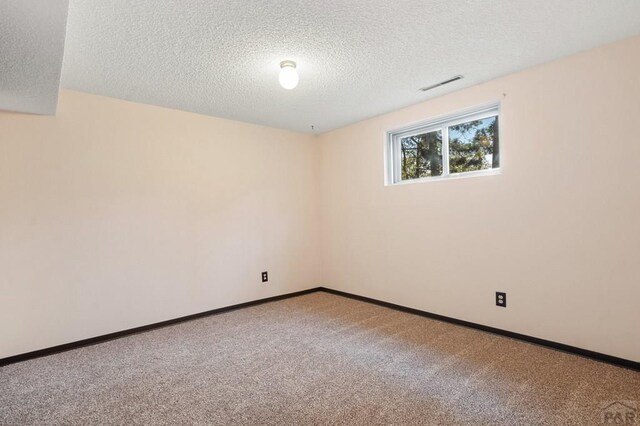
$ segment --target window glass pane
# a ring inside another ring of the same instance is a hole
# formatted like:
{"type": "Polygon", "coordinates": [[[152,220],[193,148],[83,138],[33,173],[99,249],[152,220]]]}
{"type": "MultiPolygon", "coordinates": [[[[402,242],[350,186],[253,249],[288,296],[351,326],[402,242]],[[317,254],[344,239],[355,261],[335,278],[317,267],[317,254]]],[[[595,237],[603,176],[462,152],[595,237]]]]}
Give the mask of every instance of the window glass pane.
{"type": "Polygon", "coordinates": [[[479,120],[475,120],[449,127],[449,161],[450,173],[459,173],[487,169],[495,168],[499,167],[499,146],[498,117],[494,116],[479,120]]]}
{"type": "Polygon", "coordinates": [[[400,147],[401,179],[405,180],[442,175],[443,170],[442,151],[442,131],[434,131],[400,139],[400,147]]]}

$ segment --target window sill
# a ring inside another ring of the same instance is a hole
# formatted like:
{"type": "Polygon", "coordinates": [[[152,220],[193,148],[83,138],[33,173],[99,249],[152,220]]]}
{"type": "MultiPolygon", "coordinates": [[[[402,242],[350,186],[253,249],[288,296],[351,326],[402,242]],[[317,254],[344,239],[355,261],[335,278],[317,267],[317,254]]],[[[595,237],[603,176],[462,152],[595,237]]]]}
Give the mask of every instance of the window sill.
{"type": "Polygon", "coordinates": [[[493,176],[502,174],[500,168],[495,169],[491,169],[476,171],[460,173],[451,174],[446,176],[428,177],[415,179],[405,180],[397,182],[388,183],[384,186],[397,186],[413,184],[420,183],[433,182],[437,182],[455,180],[477,177],[484,176],[493,176]]]}

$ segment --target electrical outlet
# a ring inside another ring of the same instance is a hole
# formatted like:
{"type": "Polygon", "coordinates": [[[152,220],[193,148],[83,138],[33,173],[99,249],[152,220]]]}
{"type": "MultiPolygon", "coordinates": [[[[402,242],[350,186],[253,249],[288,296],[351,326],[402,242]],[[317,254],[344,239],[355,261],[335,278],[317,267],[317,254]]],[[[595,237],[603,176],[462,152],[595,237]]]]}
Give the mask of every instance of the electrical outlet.
{"type": "Polygon", "coordinates": [[[266,271],[262,272],[262,282],[265,283],[263,282],[268,282],[268,273],[269,272],[266,271]]]}
{"type": "Polygon", "coordinates": [[[496,292],[496,306],[502,307],[506,307],[507,305],[506,293],[504,292],[496,292]]]}

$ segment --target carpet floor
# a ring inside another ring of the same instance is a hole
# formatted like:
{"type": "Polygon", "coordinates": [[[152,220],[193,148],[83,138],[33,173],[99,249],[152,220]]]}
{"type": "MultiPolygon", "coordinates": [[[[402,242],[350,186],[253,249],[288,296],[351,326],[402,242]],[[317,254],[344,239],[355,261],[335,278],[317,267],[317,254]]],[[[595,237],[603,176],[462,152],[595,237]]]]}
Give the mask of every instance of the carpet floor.
{"type": "Polygon", "coordinates": [[[228,312],[0,368],[0,425],[54,424],[59,425],[202,424],[321,425],[338,424],[361,425],[392,424],[439,425],[588,425],[601,423],[604,407],[619,400],[632,409],[640,404],[640,373],[515,340],[322,292],[315,293],[228,312]]]}

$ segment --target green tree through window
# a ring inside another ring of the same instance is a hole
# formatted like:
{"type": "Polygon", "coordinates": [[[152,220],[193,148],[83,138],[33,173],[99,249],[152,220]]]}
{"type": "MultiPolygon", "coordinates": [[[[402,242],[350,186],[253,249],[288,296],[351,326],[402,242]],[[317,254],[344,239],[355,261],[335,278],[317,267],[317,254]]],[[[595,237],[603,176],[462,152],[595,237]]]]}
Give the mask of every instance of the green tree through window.
{"type": "Polygon", "coordinates": [[[491,175],[499,173],[500,163],[499,124],[500,104],[491,104],[478,107],[474,110],[468,109],[457,114],[436,117],[428,121],[387,132],[385,180],[388,185],[406,181],[454,177],[462,175],[469,176],[491,175]]]}
{"type": "Polygon", "coordinates": [[[442,151],[442,131],[436,131],[412,136],[401,139],[401,153],[402,175],[403,180],[442,175],[443,170],[442,151]]]}
{"type": "Polygon", "coordinates": [[[499,167],[498,133],[498,124],[497,117],[490,117],[480,120],[475,120],[449,127],[449,161],[450,173],[459,173],[487,169],[495,168],[499,167]]]}

